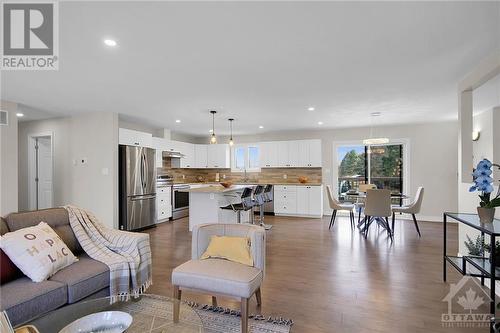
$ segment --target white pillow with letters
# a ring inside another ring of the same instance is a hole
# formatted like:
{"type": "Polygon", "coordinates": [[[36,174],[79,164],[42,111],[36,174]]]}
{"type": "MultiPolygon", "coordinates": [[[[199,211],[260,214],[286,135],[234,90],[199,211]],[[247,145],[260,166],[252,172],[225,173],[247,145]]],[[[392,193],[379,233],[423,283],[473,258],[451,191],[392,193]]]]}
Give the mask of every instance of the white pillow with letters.
{"type": "Polygon", "coordinates": [[[61,269],[77,261],[77,259],[62,240],[49,225],[41,221],[38,225],[7,233],[0,237],[0,247],[16,266],[27,276],[34,282],[40,282],[45,280],[61,269]]]}

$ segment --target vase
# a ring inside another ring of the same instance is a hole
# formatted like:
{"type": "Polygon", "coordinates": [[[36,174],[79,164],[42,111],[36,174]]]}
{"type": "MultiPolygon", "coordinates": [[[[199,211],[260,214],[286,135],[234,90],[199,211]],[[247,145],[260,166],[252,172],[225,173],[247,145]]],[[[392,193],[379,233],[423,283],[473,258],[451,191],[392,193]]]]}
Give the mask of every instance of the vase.
{"type": "Polygon", "coordinates": [[[477,209],[479,217],[481,223],[492,223],[494,219],[495,213],[495,208],[489,208],[481,207],[477,207],[477,209]]]}

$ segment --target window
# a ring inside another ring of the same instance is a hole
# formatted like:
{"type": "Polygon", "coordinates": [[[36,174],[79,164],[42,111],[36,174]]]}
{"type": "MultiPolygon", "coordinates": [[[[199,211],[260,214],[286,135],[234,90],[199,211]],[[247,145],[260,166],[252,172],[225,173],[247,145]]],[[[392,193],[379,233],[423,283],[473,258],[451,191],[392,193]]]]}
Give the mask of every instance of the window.
{"type": "Polygon", "coordinates": [[[258,145],[254,144],[243,144],[239,145],[235,145],[232,150],[232,157],[233,155],[232,163],[232,169],[235,171],[260,171],[260,166],[259,159],[260,151],[258,145]]]}
{"type": "Polygon", "coordinates": [[[347,197],[346,193],[351,190],[357,191],[360,184],[374,184],[380,189],[388,189],[395,193],[403,193],[403,158],[404,144],[389,144],[387,145],[366,146],[362,145],[346,145],[337,147],[338,183],[338,196],[342,200],[347,197]]]}

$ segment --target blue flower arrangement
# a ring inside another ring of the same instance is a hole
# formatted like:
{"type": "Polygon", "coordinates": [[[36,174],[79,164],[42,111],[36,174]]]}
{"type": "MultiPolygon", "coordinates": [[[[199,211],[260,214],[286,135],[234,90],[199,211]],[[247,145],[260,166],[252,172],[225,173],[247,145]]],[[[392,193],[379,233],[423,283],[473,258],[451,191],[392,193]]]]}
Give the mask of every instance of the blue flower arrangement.
{"type": "Polygon", "coordinates": [[[487,159],[484,159],[478,163],[478,164],[472,175],[474,184],[469,190],[469,192],[479,191],[480,193],[479,198],[481,199],[480,203],[480,207],[485,208],[494,208],[500,206],[500,185],[497,194],[493,199],[491,198],[492,192],[494,192],[492,173],[492,168],[497,166],[500,170],[500,165],[494,164],[487,159]]]}

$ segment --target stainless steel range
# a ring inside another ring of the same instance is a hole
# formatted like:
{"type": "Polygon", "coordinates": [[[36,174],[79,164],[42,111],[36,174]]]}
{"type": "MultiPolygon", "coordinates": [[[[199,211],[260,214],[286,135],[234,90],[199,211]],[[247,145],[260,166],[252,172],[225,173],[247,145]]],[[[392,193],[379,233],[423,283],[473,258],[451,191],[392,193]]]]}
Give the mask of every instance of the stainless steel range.
{"type": "Polygon", "coordinates": [[[182,191],[190,188],[189,184],[177,184],[172,186],[172,217],[174,220],[189,216],[189,192],[182,191]]]}

